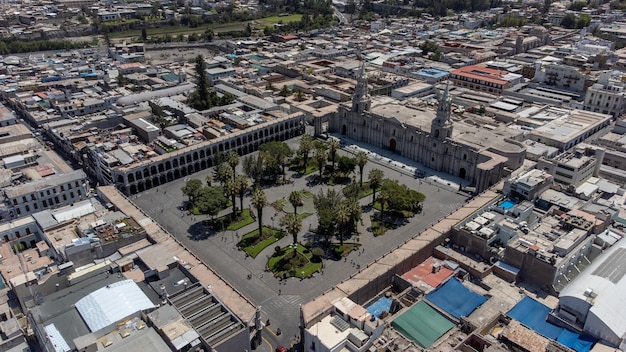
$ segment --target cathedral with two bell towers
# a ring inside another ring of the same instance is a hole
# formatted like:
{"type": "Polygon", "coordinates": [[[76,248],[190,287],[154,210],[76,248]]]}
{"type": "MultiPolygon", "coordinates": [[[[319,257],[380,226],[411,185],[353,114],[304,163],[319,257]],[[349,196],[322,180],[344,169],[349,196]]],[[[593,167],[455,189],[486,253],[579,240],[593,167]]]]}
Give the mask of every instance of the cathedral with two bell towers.
{"type": "MultiPolygon", "coordinates": [[[[448,84],[440,96],[436,110],[419,99],[397,100],[388,96],[377,96],[373,97],[368,94],[368,78],[364,62],[354,90],[352,101],[340,104],[337,112],[330,117],[328,123],[328,132],[390,151],[419,163],[432,170],[449,174],[458,177],[464,186],[472,186],[479,192],[494,184],[522,165],[525,155],[525,146],[515,139],[517,133],[501,128],[485,128],[474,121],[468,123],[460,116],[452,117],[452,98],[448,84]]],[[[317,130],[321,124],[316,124],[316,133],[321,133],[317,130]]]]}

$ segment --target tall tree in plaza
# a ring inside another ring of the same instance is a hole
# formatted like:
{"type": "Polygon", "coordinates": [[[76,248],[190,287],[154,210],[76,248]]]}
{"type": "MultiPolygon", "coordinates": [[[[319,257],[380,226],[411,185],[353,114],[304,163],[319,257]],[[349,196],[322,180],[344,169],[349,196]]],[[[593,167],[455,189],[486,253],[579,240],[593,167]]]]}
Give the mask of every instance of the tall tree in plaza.
{"type": "Polygon", "coordinates": [[[264,160],[263,153],[260,153],[256,155],[251,155],[244,157],[242,164],[244,173],[248,177],[253,180],[254,186],[256,187],[260,185],[260,180],[265,168],[264,165],[265,161],[264,160]]]}
{"type": "Polygon", "coordinates": [[[381,184],[381,189],[379,195],[378,200],[381,206],[381,223],[383,228],[384,228],[384,224],[385,208],[389,201],[391,196],[391,190],[393,181],[388,179],[384,179],[381,184]]]}
{"type": "Polygon", "coordinates": [[[331,160],[331,162],[333,173],[335,169],[335,160],[337,151],[340,147],[340,143],[338,139],[334,138],[331,138],[328,142],[329,152],[329,156],[331,160]]]}
{"type": "Polygon", "coordinates": [[[236,187],[237,193],[239,197],[240,203],[240,211],[243,211],[243,200],[245,193],[249,186],[248,179],[245,175],[237,175],[235,181],[234,180],[236,187]]]}
{"type": "Polygon", "coordinates": [[[350,222],[348,224],[348,231],[352,232],[356,231],[356,226],[357,222],[362,220],[362,209],[359,203],[357,198],[349,198],[344,201],[348,213],[350,218],[350,222]]]}
{"type": "Polygon", "coordinates": [[[212,179],[211,175],[207,175],[205,178],[205,183],[206,181],[207,186],[211,186],[212,184],[213,179],[212,179]]]}
{"type": "Polygon", "coordinates": [[[239,156],[236,152],[232,151],[231,151],[226,155],[226,160],[227,164],[231,167],[233,180],[235,179],[236,173],[236,168],[239,163],[239,156]]]}
{"type": "Polygon", "coordinates": [[[342,175],[346,177],[353,173],[357,165],[357,161],[356,158],[352,158],[347,156],[339,156],[337,159],[337,171],[342,175]]]}
{"type": "Polygon", "coordinates": [[[294,210],[294,214],[298,215],[297,214],[297,207],[303,205],[303,201],[302,194],[300,191],[292,191],[288,199],[291,205],[293,206],[294,210]]]}
{"type": "Polygon", "coordinates": [[[284,142],[275,141],[271,142],[265,143],[258,148],[263,154],[264,159],[267,161],[266,168],[274,168],[274,165],[281,168],[283,183],[285,183],[286,172],[286,167],[293,153],[289,145],[284,142]]]}
{"type": "Polygon", "coordinates": [[[380,188],[384,175],[383,171],[379,169],[372,169],[368,174],[369,183],[371,183],[369,185],[373,192],[372,200],[372,204],[374,204],[376,200],[376,192],[378,188],[380,188]]]}
{"type": "Polygon", "coordinates": [[[231,219],[233,219],[234,220],[237,216],[237,212],[235,198],[238,193],[237,190],[237,186],[234,180],[229,179],[225,184],[224,189],[225,192],[229,197],[231,201],[232,205],[232,210],[231,219]]]}
{"type": "Polygon", "coordinates": [[[323,173],[323,169],[324,169],[327,157],[326,152],[326,150],[322,148],[316,148],[314,154],[314,159],[315,159],[319,169],[319,173],[320,181],[322,180],[323,173]]]}
{"type": "Polygon", "coordinates": [[[364,168],[368,161],[368,159],[367,154],[363,151],[359,151],[361,152],[358,152],[356,157],[357,161],[357,164],[359,168],[359,173],[360,177],[359,186],[361,188],[363,187],[362,182],[363,184],[363,174],[364,168]]]}
{"type": "Polygon", "coordinates": [[[265,194],[261,188],[257,186],[252,193],[251,198],[251,202],[254,208],[256,209],[259,229],[259,235],[262,235],[263,223],[262,221],[263,209],[267,204],[267,199],[265,194]]]}
{"type": "Polygon", "coordinates": [[[340,244],[343,245],[343,240],[348,228],[348,225],[351,219],[350,212],[348,208],[346,203],[342,202],[336,210],[336,220],[339,234],[340,244]]]}
{"type": "Polygon", "coordinates": [[[302,227],[302,220],[297,215],[292,213],[288,213],[283,216],[280,221],[280,225],[284,227],[287,232],[293,236],[293,244],[296,245],[297,243],[297,234],[301,231],[302,227]]]}
{"type": "Polygon", "coordinates": [[[228,205],[228,200],[224,196],[223,191],[221,187],[202,187],[197,193],[196,199],[194,201],[194,206],[197,207],[198,211],[204,214],[210,214],[213,220],[217,214],[228,205]]]}
{"type": "Polygon", "coordinates": [[[185,185],[181,189],[184,195],[188,196],[190,201],[193,202],[198,192],[202,187],[202,183],[200,180],[196,179],[192,179],[188,181],[187,181],[185,185]]]}
{"type": "Polygon", "coordinates": [[[298,150],[298,154],[303,158],[303,165],[304,169],[303,174],[306,173],[306,172],[308,165],[309,154],[313,148],[313,140],[311,136],[307,134],[303,135],[300,141],[300,145],[298,150]]]}
{"type": "Polygon", "coordinates": [[[215,178],[223,185],[221,186],[225,186],[227,182],[233,178],[233,172],[229,165],[226,163],[220,163],[215,170],[215,178]]]}
{"type": "Polygon", "coordinates": [[[320,191],[318,195],[314,196],[313,202],[318,216],[318,234],[329,237],[335,235],[336,221],[336,212],[343,199],[342,193],[334,189],[327,189],[327,192],[320,191]]]}

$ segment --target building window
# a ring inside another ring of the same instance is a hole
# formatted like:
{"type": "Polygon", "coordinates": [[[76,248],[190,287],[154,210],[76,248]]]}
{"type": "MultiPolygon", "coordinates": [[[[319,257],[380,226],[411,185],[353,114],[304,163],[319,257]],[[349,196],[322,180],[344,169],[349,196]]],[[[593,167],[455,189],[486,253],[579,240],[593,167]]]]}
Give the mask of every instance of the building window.
{"type": "Polygon", "coordinates": [[[74,198],[74,192],[70,192],[70,198],[74,198]]]}
{"type": "Polygon", "coordinates": [[[36,211],[38,208],[38,204],[36,203],[34,203],[33,206],[36,211]]]}
{"type": "Polygon", "coordinates": [[[25,208],[26,212],[30,212],[30,209],[29,205],[25,205],[25,208]]]}
{"type": "Polygon", "coordinates": [[[42,200],[44,201],[42,202],[44,207],[47,207],[47,201],[46,200],[42,200]]]}
{"type": "Polygon", "coordinates": [[[62,196],[64,201],[67,201],[67,197],[66,194],[63,194],[62,196]]]}
{"type": "Polygon", "coordinates": [[[463,154],[463,160],[467,160],[467,154],[463,154]]]}

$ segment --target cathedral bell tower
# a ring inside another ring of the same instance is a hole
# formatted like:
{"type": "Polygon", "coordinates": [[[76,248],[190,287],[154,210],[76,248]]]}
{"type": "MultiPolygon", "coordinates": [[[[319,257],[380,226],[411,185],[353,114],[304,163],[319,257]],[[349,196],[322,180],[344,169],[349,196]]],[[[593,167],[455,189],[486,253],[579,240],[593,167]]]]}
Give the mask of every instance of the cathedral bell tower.
{"type": "Polygon", "coordinates": [[[431,136],[442,141],[447,138],[452,136],[453,124],[450,118],[451,112],[452,99],[449,94],[449,81],[446,86],[443,94],[439,101],[438,109],[437,110],[435,119],[431,122],[431,136]]]}
{"type": "Polygon", "coordinates": [[[351,111],[356,112],[360,114],[370,109],[371,105],[371,100],[367,90],[368,88],[368,80],[366,71],[365,66],[365,61],[363,61],[361,67],[360,72],[354,92],[352,100],[352,107],[351,111]]]}

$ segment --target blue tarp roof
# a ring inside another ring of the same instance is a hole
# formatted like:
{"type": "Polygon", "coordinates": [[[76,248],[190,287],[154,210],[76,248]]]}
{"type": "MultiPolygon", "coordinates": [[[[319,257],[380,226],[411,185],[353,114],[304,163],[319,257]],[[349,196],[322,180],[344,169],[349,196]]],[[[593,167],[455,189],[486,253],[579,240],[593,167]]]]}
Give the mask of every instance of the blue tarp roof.
{"type": "Polygon", "coordinates": [[[578,333],[572,332],[564,328],[563,331],[556,340],[563,345],[573,349],[579,352],[588,352],[592,347],[597,340],[592,338],[588,336],[580,335],[578,333]]]}
{"type": "Polygon", "coordinates": [[[507,313],[510,317],[517,320],[525,326],[550,339],[557,341],[563,345],[579,352],[588,352],[596,341],[596,340],[587,336],[583,336],[560,327],[548,322],[547,317],[551,310],[550,308],[531,298],[526,296],[515,306],[507,313]]]}
{"type": "Polygon", "coordinates": [[[527,327],[552,340],[556,340],[561,333],[563,328],[557,326],[546,321],[546,319],[551,309],[537,301],[527,296],[526,296],[507,313],[512,318],[517,320],[527,327]]]}
{"type": "Polygon", "coordinates": [[[453,277],[444,284],[426,296],[427,300],[429,301],[451,315],[458,319],[463,316],[469,316],[476,308],[484,303],[487,299],[485,297],[473,292],[464,286],[460,281],[453,277]]]}

